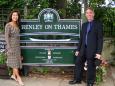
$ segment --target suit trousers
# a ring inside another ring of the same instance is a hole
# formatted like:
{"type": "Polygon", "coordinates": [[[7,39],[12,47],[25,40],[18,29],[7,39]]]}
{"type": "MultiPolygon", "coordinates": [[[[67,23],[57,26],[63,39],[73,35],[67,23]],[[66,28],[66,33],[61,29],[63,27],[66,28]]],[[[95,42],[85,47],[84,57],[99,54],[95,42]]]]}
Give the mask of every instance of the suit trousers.
{"type": "Polygon", "coordinates": [[[81,81],[83,77],[83,73],[84,67],[85,62],[87,61],[87,68],[88,66],[87,72],[87,76],[86,74],[87,78],[87,83],[89,84],[93,84],[95,81],[96,75],[96,71],[95,60],[94,56],[88,57],[87,56],[87,47],[85,47],[84,51],[84,55],[81,57],[78,56],[80,55],[77,56],[75,64],[74,73],[74,79],[78,81],[81,81]]]}

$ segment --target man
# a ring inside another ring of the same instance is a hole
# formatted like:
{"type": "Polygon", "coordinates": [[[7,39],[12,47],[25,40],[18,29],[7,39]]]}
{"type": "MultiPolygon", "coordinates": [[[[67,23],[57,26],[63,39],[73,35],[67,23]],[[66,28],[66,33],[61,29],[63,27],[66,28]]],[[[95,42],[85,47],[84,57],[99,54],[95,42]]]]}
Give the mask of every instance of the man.
{"type": "Polygon", "coordinates": [[[103,45],[103,27],[101,23],[94,20],[94,10],[92,8],[88,7],[86,10],[85,17],[86,15],[87,21],[88,22],[83,23],[82,28],[81,34],[80,35],[80,39],[77,51],[75,53],[76,57],[77,56],[75,64],[74,76],[74,80],[70,81],[69,80],[69,84],[80,84],[82,79],[82,75],[85,61],[87,61],[87,68],[88,66],[87,73],[87,86],[93,86],[93,85],[95,81],[96,74],[96,70],[95,59],[99,59],[101,58],[101,54],[103,45]]]}

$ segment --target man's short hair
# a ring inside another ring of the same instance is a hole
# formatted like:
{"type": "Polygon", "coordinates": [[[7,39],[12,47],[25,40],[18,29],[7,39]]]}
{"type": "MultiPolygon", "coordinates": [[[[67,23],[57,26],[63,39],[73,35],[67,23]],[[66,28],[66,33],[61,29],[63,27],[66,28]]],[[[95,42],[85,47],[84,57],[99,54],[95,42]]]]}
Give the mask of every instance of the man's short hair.
{"type": "Polygon", "coordinates": [[[87,7],[86,11],[89,10],[93,11],[94,13],[94,9],[91,7],[87,7]]]}

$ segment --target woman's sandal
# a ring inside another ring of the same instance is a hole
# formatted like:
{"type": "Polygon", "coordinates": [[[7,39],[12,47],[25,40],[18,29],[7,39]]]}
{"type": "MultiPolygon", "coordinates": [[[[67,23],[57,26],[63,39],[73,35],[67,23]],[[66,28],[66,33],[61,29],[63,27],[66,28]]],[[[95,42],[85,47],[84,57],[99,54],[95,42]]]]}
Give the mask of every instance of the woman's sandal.
{"type": "Polygon", "coordinates": [[[12,74],[10,78],[13,80],[17,81],[16,77],[13,75],[12,74]]]}
{"type": "Polygon", "coordinates": [[[21,80],[17,80],[19,85],[24,86],[24,84],[21,80]]]}

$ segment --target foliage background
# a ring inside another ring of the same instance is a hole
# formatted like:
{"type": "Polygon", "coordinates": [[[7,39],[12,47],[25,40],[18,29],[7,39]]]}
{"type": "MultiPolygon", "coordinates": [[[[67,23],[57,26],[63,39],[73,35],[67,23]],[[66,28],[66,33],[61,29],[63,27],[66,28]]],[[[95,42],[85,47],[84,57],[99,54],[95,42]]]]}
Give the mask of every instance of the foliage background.
{"type": "MultiPolygon", "coordinates": [[[[40,11],[45,8],[52,8],[57,10],[61,18],[79,18],[80,20],[81,16],[81,3],[80,5],[79,0],[0,0],[0,25],[1,23],[0,29],[3,29],[4,27],[4,22],[7,22],[7,17],[9,13],[12,9],[19,9],[21,13],[22,17],[23,18],[30,19],[35,18],[33,19],[37,18],[40,11]]],[[[86,6],[88,6],[88,5],[94,8],[95,12],[96,16],[95,14],[95,19],[102,21],[104,25],[104,36],[109,37],[115,37],[115,8],[111,8],[110,4],[107,6],[103,6],[101,5],[105,4],[105,0],[84,0],[82,0],[86,2],[87,1],[86,6]]],[[[112,0],[110,0],[108,0],[110,1],[112,0]]],[[[113,0],[114,2],[115,0],[113,0]]]]}

